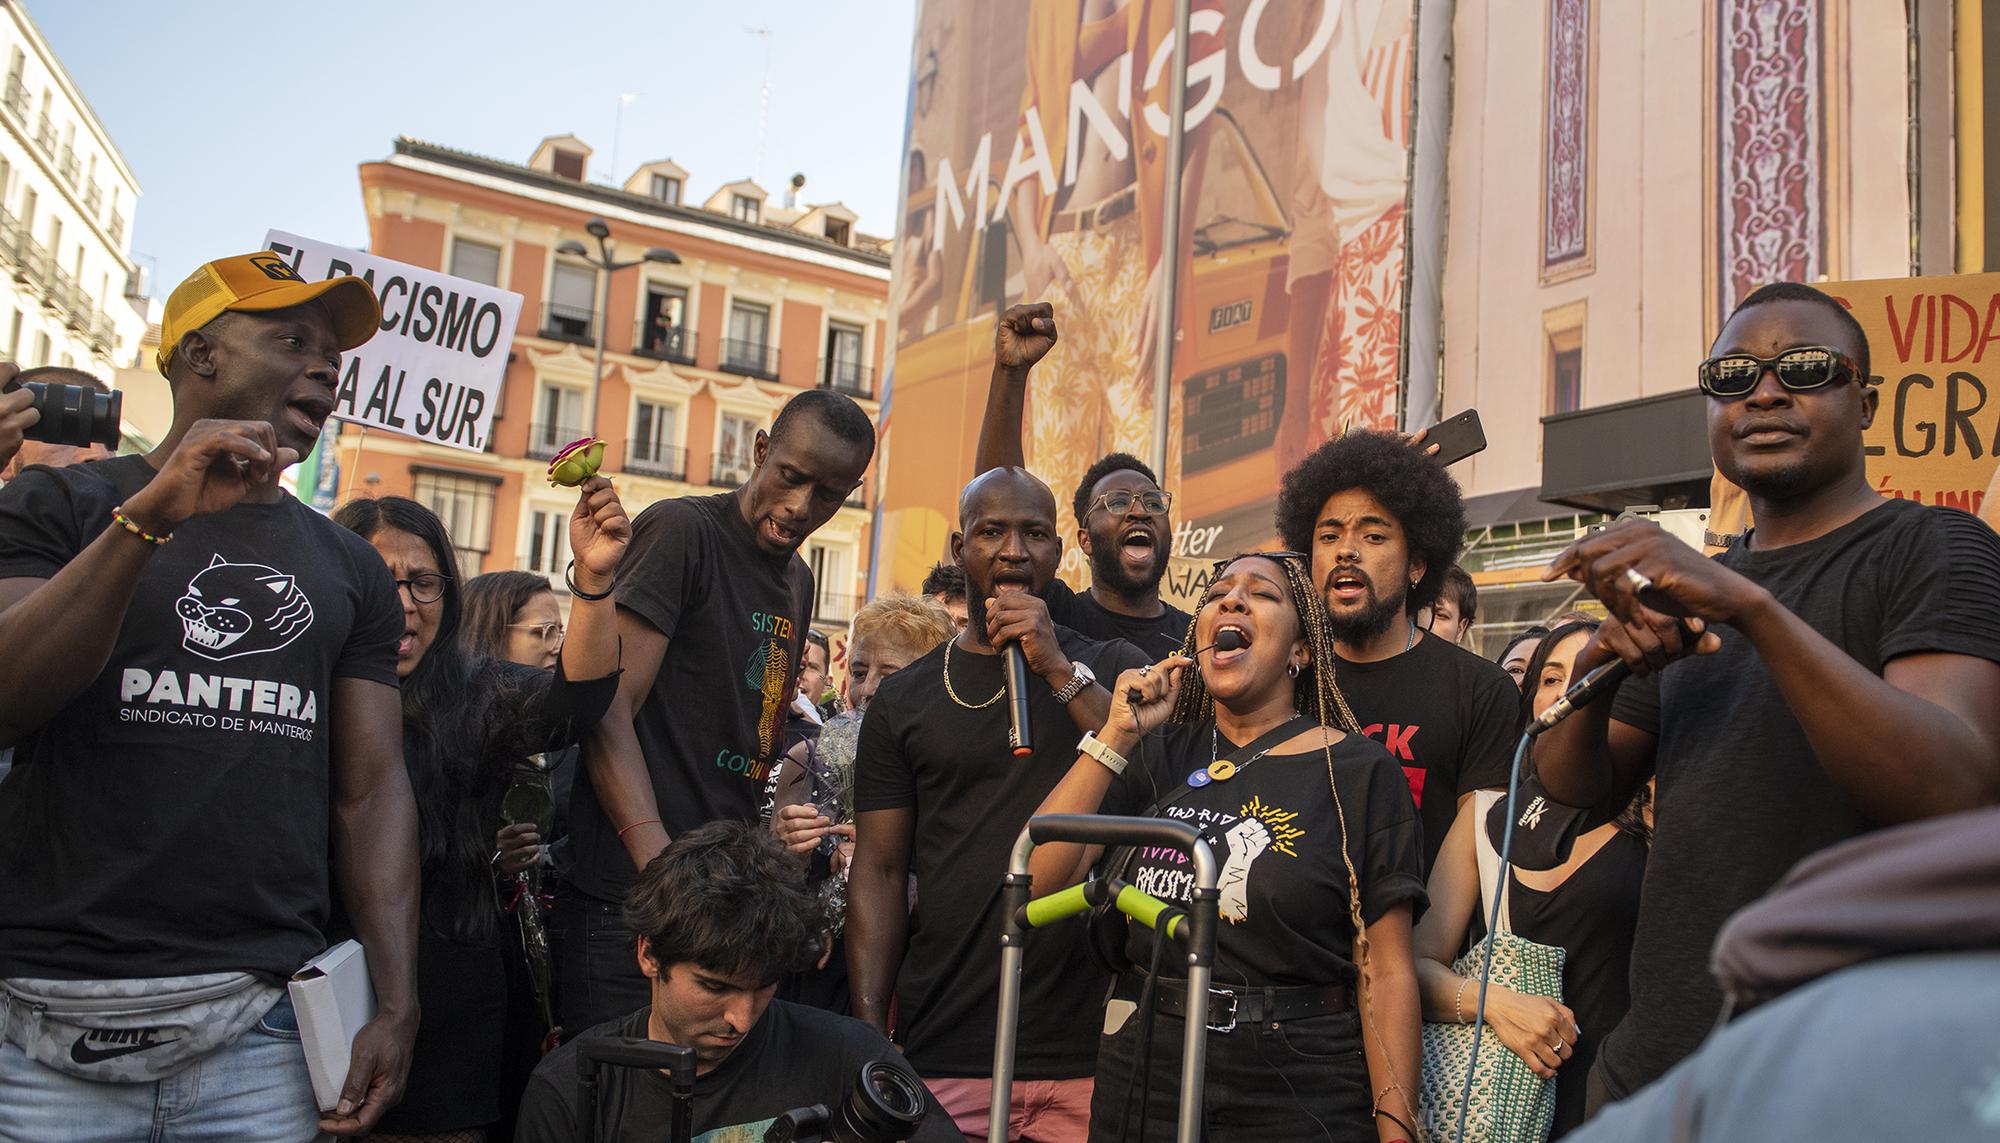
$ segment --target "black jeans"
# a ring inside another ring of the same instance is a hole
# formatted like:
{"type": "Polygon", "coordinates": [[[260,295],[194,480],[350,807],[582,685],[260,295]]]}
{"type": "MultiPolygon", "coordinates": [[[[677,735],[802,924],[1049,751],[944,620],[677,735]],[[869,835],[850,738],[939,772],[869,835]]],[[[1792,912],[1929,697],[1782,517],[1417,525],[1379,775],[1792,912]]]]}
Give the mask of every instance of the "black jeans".
{"type": "MultiPolygon", "coordinates": [[[[1330,1140],[1339,1143],[1373,1143],[1378,1137],[1372,1120],[1369,1081],[1357,1014],[1351,1010],[1276,1023],[1244,1024],[1227,1033],[1208,1032],[1202,1137],[1215,1140],[1330,1140]]],[[[1090,1143],[1138,1142],[1169,1143],[1177,1125],[1183,1024],[1179,1017],[1156,1015],[1150,1057],[1151,1089],[1143,1122],[1138,1112],[1139,1087],[1145,1076],[1132,1083],[1142,1017],[1135,1012],[1116,1033],[1101,1037],[1090,1127],[1090,1143]]]]}
{"type": "Polygon", "coordinates": [[[567,1041],[598,1024],[627,1016],[650,1005],[650,983],[637,965],[635,937],[624,925],[621,906],[592,898],[571,888],[557,899],[552,949],[555,958],[557,1015],[567,1041]]]}

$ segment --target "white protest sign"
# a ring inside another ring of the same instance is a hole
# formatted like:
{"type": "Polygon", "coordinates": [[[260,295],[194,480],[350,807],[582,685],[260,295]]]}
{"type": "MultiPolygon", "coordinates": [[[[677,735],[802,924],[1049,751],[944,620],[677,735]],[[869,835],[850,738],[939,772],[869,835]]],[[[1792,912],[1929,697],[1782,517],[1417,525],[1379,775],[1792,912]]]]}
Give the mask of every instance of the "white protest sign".
{"type": "Polygon", "coordinates": [[[382,324],[374,338],[344,354],[334,417],[402,433],[442,445],[474,451],[485,449],[523,297],[515,292],[275,230],[266,235],[265,246],[285,259],[308,282],[353,274],[366,279],[375,290],[382,309],[382,324]]]}

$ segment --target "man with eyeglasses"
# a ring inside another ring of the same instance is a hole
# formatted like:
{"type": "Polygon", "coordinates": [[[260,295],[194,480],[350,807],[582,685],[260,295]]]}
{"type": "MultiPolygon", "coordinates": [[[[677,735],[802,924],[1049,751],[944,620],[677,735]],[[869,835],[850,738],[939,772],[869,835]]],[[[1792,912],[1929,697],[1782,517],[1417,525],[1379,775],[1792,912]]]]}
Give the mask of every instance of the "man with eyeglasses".
{"type": "Polygon", "coordinates": [[[1630,1013],[1605,1041],[1590,1079],[1592,1108],[1630,1095],[1692,1051],[1716,1021],[1722,998],[1708,971],[1709,948],[1726,917],[1764,894],[1802,857],[1873,828],[1980,807],[2000,799],[2000,538],[1966,512],[1881,497],[1866,479],[1863,434],[1878,413],[1865,332],[1839,302],[1808,286],[1782,282],[1753,292],[1735,309],[1698,372],[1714,464],[1749,496],[1756,527],[1711,560],[1649,523],[1625,523],[1572,544],[1547,572],[1583,583],[1613,613],[1575,661],[1576,673],[1622,659],[1635,677],[1538,739],[1534,761],[1549,795],[1607,819],[1653,776],[1657,820],[1633,941],[1630,1013]]]}
{"type": "MultiPolygon", "coordinates": [[[[1162,599],[1159,588],[1171,555],[1171,493],[1161,489],[1156,475],[1141,459],[1118,451],[1097,460],[1082,476],[1071,498],[1078,546],[1090,563],[1093,575],[1091,589],[1079,595],[1058,577],[1040,594],[1054,622],[1095,640],[1125,639],[1157,660],[1178,652],[1192,616],[1162,599]]],[[[1023,465],[1022,430],[1028,375],[1059,339],[1051,304],[1044,302],[1013,306],[996,321],[994,370],[975,465],[975,473],[1023,465]]]]}

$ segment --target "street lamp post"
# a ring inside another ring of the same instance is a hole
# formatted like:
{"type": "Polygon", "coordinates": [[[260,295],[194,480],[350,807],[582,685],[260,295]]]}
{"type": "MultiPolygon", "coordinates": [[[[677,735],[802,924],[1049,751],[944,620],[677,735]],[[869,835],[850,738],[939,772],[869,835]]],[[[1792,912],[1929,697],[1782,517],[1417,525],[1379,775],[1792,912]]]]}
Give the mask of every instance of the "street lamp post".
{"type": "Polygon", "coordinates": [[[682,261],[675,252],[661,247],[651,247],[638,259],[621,262],[615,259],[615,243],[611,242],[609,224],[600,217],[591,217],[584,226],[598,246],[595,257],[579,240],[567,239],[558,245],[557,253],[578,258],[593,266],[598,272],[599,300],[594,341],[595,356],[592,387],[588,395],[582,432],[585,437],[595,436],[595,422],[603,372],[605,339],[610,317],[609,295],[612,274],[646,263],[678,264],[682,261]]]}

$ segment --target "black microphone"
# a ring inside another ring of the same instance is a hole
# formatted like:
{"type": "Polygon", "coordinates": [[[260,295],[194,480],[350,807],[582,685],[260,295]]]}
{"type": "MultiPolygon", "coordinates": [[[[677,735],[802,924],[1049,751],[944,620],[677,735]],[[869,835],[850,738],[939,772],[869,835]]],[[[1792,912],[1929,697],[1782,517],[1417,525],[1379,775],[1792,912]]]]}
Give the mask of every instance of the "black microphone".
{"type": "Polygon", "coordinates": [[[1565,691],[1561,697],[1528,725],[1526,735],[1533,738],[1548,730],[1630,675],[1630,666],[1622,659],[1615,659],[1594,669],[1565,691]]]}
{"type": "Polygon", "coordinates": [[[1028,669],[1024,653],[1017,641],[1010,641],[1002,646],[1001,650],[1010,721],[1009,740],[1013,756],[1026,756],[1032,753],[1029,706],[1028,669]]]}
{"type": "Polygon", "coordinates": [[[1242,632],[1233,628],[1228,628],[1218,632],[1215,640],[1207,647],[1201,648],[1191,653],[1190,658],[1198,658],[1200,654],[1213,650],[1227,652],[1242,649],[1244,645],[1242,632]]]}

